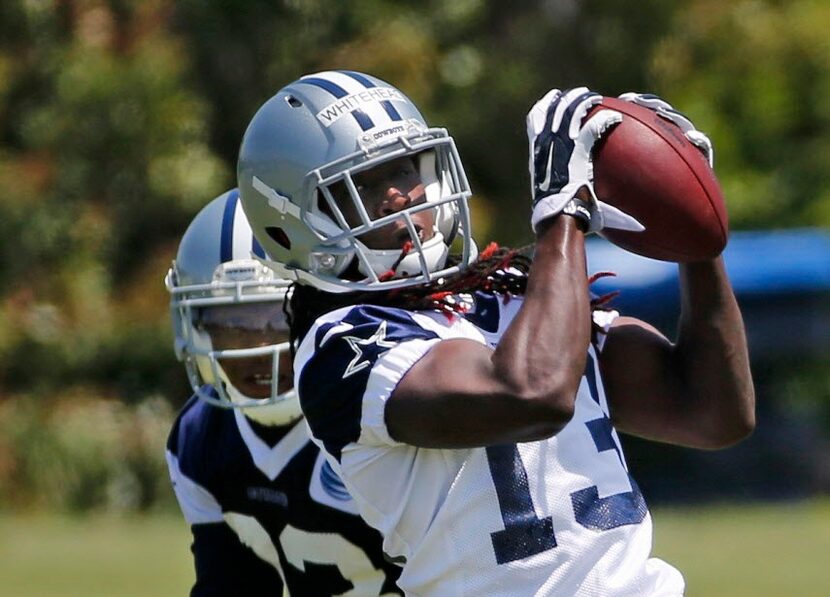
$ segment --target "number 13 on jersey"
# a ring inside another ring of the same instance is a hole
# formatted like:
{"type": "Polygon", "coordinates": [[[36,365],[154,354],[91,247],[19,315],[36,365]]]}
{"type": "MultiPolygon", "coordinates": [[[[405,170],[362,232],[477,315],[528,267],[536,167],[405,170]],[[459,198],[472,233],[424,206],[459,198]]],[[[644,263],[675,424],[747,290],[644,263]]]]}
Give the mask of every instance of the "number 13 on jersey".
{"type": "MultiPolygon", "coordinates": [[[[537,516],[529,486],[527,473],[516,443],[486,447],[487,460],[496,492],[505,530],[492,532],[491,537],[497,563],[502,564],[518,560],[556,548],[557,544],[551,516],[541,518],[537,516]]],[[[583,527],[599,532],[626,525],[639,524],[646,517],[647,507],[638,486],[628,473],[623,462],[622,453],[613,436],[610,419],[604,413],[601,417],[584,422],[586,432],[591,435],[597,455],[612,449],[616,452],[620,466],[619,472],[628,478],[632,490],[601,498],[596,484],[570,493],[574,519],[583,527]]],[[[589,355],[586,370],[586,380],[592,399],[599,404],[593,358],[589,355]]]]}

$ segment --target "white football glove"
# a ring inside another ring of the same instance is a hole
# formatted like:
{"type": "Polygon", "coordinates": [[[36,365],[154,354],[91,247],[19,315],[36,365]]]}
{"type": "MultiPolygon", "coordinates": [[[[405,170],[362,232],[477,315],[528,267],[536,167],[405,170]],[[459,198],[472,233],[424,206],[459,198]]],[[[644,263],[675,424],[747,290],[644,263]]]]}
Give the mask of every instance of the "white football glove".
{"type": "Polygon", "coordinates": [[[710,140],[706,134],[696,129],[688,117],[671,106],[668,102],[653,94],[643,94],[632,92],[620,94],[619,99],[637,104],[655,111],[658,115],[678,126],[689,141],[703,152],[711,167],[713,167],[714,159],[714,150],[710,140]]]}
{"type": "Polygon", "coordinates": [[[583,87],[562,91],[552,89],[532,107],[526,119],[529,148],[529,166],[533,204],[531,222],[534,232],[540,221],[563,213],[574,215],[587,224],[587,232],[597,232],[606,227],[637,231],[645,229],[637,220],[613,206],[598,200],[593,188],[593,170],[591,150],[603,133],[620,122],[623,117],[621,113],[607,109],[599,111],[583,125],[582,121],[589,110],[601,101],[601,96],[583,87]],[[581,187],[587,187],[592,200],[587,203],[574,198],[581,187]]]}

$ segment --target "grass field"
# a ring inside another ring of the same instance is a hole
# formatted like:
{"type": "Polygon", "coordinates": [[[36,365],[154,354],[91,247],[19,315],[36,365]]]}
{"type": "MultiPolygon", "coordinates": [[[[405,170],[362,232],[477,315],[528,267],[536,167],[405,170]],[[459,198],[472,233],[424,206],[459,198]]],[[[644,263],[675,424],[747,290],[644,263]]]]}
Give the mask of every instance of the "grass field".
{"type": "Polygon", "coordinates": [[[106,517],[67,518],[50,516],[22,517],[0,516],[0,595],[12,597],[93,597],[182,596],[187,595],[193,575],[189,549],[189,533],[184,520],[172,515],[125,519],[106,517]]]}
{"type": "Polygon", "coordinates": [[[654,554],[674,564],[683,572],[686,579],[688,596],[721,597],[775,597],[782,596],[817,597],[830,595],[830,500],[757,506],[753,505],[691,510],[685,509],[658,510],[653,513],[655,524],[654,554]]]}
{"type": "MultiPolygon", "coordinates": [[[[182,520],[172,515],[127,519],[106,517],[72,518],[39,515],[20,517],[0,515],[0,594],[17,597],[174,596],[186,595],[192,578],[188,531],[182,520]]],[[[685,574],[689,597],[830,596],[830,500],[789,504],[735,506],[692,509],[659,509],[655,511],[655,554],[679,567],[685,574]]]]}

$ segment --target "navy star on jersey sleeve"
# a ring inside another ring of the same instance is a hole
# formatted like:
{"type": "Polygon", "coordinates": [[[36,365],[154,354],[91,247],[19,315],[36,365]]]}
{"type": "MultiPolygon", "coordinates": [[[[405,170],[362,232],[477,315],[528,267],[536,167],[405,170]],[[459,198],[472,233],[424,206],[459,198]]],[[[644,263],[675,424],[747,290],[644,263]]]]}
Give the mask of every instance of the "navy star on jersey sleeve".
{"type": "Polygon", "coordinates": [[[405,372],[438,340],[438,335],[417,322],[411,313],[400,309],[367,305],[362,305],[333,313],[342,317],[322,317],[304,340],[300,353],[305,353],[310,347],[304,346],[313,341],[310,355],[301,367],[297,386],[303,410],[314,437],[322,442],[327,451],[339,460],[343,447],[360,439],[365,400],[384,401],[405,372]]]}

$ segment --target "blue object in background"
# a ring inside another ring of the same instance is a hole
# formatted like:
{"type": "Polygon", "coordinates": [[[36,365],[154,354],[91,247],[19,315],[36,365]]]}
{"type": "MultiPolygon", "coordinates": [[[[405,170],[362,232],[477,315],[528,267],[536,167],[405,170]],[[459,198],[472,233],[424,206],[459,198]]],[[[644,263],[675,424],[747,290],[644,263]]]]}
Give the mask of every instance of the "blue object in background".
{"type": "MultiPolygon", "coordinates": [[[[793,408],[787,396],[781,395],[769,375],[786,375],[787,369],[808,361],[825,362],[830,351],[830,232],[813,229],[732,233],[723,257],[742,311],[747,332],[756,387],[758,425],[752,437],[728,450],[706,452],[665,445],[658,446],[632,436],[624,436],[628,463],[652,504],[732,499],[768,499],[801,498],[828,490],[825,463],[828,457],[826,429],[814,410],[793,408]]],[[[597,294],[620,291],[610,305],[623,313],[644,319],[661,329],[668,337],[674,338],[679,314],[678,265],[654,260],[628,253],[600,238],[592,237],[587,244],[589,273],[612,270],[617,276],[598,279],[591,288],[597,294]]]]}
{"type": "MultiPolygon", "coordinates": [[[[753,358],[773,357],[780,354],[817,353],[830,349],[830,233],[815,228],[773,231],[733,232],[723,256],[743,313],[753,358]]],[[[598,279],[591,288],[597,295],[615,291],[621,292],[610,304],[622,313],[643,319],[655,325],[670,337],[674,336],[679,310],[678,266],[672,263],[653,260],[629,253],[598,237],[592,237],[587,244],[589,274],[604,270],[614,272],[617,276],[598,279]]]]}

